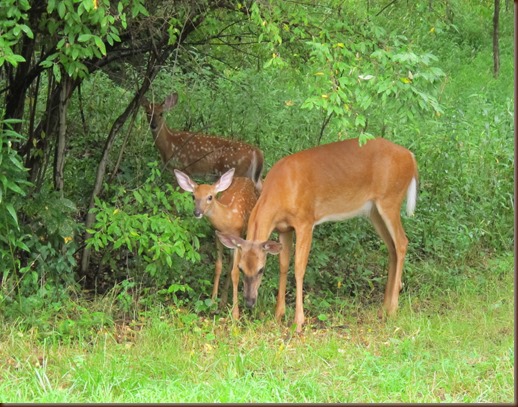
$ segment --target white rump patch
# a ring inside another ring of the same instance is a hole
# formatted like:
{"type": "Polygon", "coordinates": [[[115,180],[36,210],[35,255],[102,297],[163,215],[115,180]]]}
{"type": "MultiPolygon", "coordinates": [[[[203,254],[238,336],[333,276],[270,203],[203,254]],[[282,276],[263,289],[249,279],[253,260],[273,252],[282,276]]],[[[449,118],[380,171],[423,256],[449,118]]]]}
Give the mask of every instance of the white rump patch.
{"type": "Polygon", "coordinates": [[[408,216],[412,216],[414,213],[416,205],[417,193],[417,183],[415,178],[412,178],[411,182],[407,190],[407,195],[406,212],[408,216]]]}

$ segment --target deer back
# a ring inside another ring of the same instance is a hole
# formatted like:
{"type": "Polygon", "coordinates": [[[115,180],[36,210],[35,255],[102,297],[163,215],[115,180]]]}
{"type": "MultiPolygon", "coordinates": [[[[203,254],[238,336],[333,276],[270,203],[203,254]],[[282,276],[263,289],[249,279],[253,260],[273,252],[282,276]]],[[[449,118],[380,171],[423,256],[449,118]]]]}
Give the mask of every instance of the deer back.
{"type": "Polygon", "coordinates": [[[146,112],[154,140],[155,145],[159,151],[163,163],[172,171],[177,168],[192,176],[208,176],[214,179],[234,167],[236,176],[247,177],[253,180],[257,189],[261,190],[261,177],[264,161],[264,157],[261,150],[244,142],[193,132],[170,130],[165,121],[164,114],[176,104],[178,97],[176,93],[166,98],[164,102],[160,104],[151,103],[144,99],[142,104],[146,112]]]}
{"type": "Polygon", "coordinates": [[[372,202],[381,199],[390,199],[394,206],[401,206],[412,179],[417,177],[417,168],[413,154],[405,148],[381,138],[368,141],[365,145],[360,147],[357,139],[346,140],[324,145],[299,152],[279,160],[268,173],[264,181],[261,195],[252,213],[249,224],[250,240],[267,239],[273,229],[286,230],[302,223],[315,225],[327,221],[337,221],[368,213],[372,202]]]}

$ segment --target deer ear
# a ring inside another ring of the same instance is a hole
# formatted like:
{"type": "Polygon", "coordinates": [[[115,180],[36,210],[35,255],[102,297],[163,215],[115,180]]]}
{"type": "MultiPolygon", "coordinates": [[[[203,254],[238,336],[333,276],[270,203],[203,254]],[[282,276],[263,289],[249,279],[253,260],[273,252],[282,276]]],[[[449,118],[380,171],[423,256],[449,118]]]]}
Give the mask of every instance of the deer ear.
{"type": "Polygon", "coordinates": [[[276,255],[280,253],[282,249],[282,244],[278,242],[269,240],[270,241],[263,242],[261,246],[262,250],[266,252],[271,254],[276,255]]]}
{"type": "Polygon", "coordinates": [[[216,234],[218,238],[225,247],[232,249],[237,249],[241,247],[244,241],[245,240],[241,238],[233,235],[216,231],[216,234]]]}
{"type": "Polygon", "coordinates": [[[188,192],[194,192],[194,191],[197,186],[195,182],[191,180],[189,176],[181,171],[174,169],[174,172],[178,183],[180,187],[184,190],[188,192]]]}
{"type": "Polygon", "coordinates": [[[178,96],[178,94],[177,93],[173,93],[167,97],[163,103],[163,107],[164,111],[167,111],[173,107],[177,104],[178,96]]]}
{"type": "Polygon", "coordinates": [[[236,169],[232,168],[222,175],[218,181],[214,184],[215,192],[220,192],[226,190],[232,183],[235,170],[236,169]]]}

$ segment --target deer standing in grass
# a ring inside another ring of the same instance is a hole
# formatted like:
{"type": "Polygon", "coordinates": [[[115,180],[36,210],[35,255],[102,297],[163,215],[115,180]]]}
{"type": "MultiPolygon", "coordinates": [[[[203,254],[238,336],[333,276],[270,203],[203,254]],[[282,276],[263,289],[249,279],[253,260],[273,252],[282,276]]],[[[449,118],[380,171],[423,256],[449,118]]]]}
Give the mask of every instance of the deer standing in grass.
{"type": "MultiPolygon", "coordinates": [[[[175,169],[174,172],[179,185],[183,189],[193,194],[195,202],[194,216],[201,219],[204,215],[216,230],[225,233],[235,236],[243,236],[249,216],[257,200],[257,194],[254,184],[249,178],[241,177],[234,177],[234,168],[223,174],[217,182],[211,185],[205,184],[199,185],[192,180],[187,174],[175,169]],[[220,197],[216,195],[221,192],[220,197]]],[[[235,319],[239,318],[238,293],[239,272],[238,266],[240,251],[234,250],[232,271],[231,275],[233,286],[233,302],[232,315],[235,319]]],[[[217,253],[212,300],[216,300],[222,267],[222,257],[223,245],[216,237],[217,253]]]]}
{"type": "Polygon", "coordinates": [[[280,276],[275,316],[279,321],[285,313],[285,295],[293,233],[296,235],[295,254],[296,305],[294,321],[299,333],[305,320],[303,308],[303,281],[312,241],[312,233],[315,226],[326,221],[338,221],[361,215],[369,216],[376,230],[388,247],[389,259],[388,279],[386,284],[383,307],[388,316],[397,311],[399,294],[402,287],[402,270],[408,242],[401,222],[400,211],[403,200],[407,198],[407,214],[412,215],[416,203],[418,174],[416,161],[411,151],[379,137],[360,147],[358,139],[346,140],[316,147],[285,157],[274,165],[265,178],[261,194],[250,216],[245,240],[235,234],[216,233],[223,244],[241,253],[239,267],[243,273],[244,297],[248,307],[254,307],[264,270],[267,253],[280,255],[280,276]],[[279,242],[268,240],[274,229],[279,232],[279,242]]]}
{"type": "Polygon", "coordinates": [[[211,176],[215,178],[232,168],[235,168],[235,176],[251,178],[259,192],[261,188],[261,177],[264,159],[261,150],[243,142],[191,132],[173,130],[169,129],[164,118],[164,114],[177,104],[178,94],[174,93],[167,97],[163,103],[159,104],[151,103],[143,98],[142,105],[146,112],[154,140],[155,145],[159,151],[162,161],[171,171],[177,168],[192,176],[211,176]]]}

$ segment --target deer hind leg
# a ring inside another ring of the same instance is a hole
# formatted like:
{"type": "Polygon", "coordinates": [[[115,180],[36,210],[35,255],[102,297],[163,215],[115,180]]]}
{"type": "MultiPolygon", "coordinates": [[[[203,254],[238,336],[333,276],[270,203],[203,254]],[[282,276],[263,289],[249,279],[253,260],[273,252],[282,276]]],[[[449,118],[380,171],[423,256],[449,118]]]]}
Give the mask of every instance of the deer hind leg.
{"type": "Polygon", "coordinates": [[[279,280],[279,285],[276,308],[275,315],[276,318],[279,322],[285,313],[285,297],[287,280],[287,276],[291,254],[293,239],[293,230],[288,232],[282,233],[279,234],[279,239],[282,246],[282,250],[279,256],[280,271],[279,280]]]}
{"type": "Polygon", "coordinates": [[[388,315],[394,314],[397,310],[398,304],[399,293],[402,288],[402,270],[408,242],[401,222],[399,206],[389,207],[385,208],[378,203],[373,208],[370,216],[376,230],[387,246],[389,254],[389,267],[384,299],[384,309],[388,315]]]}

